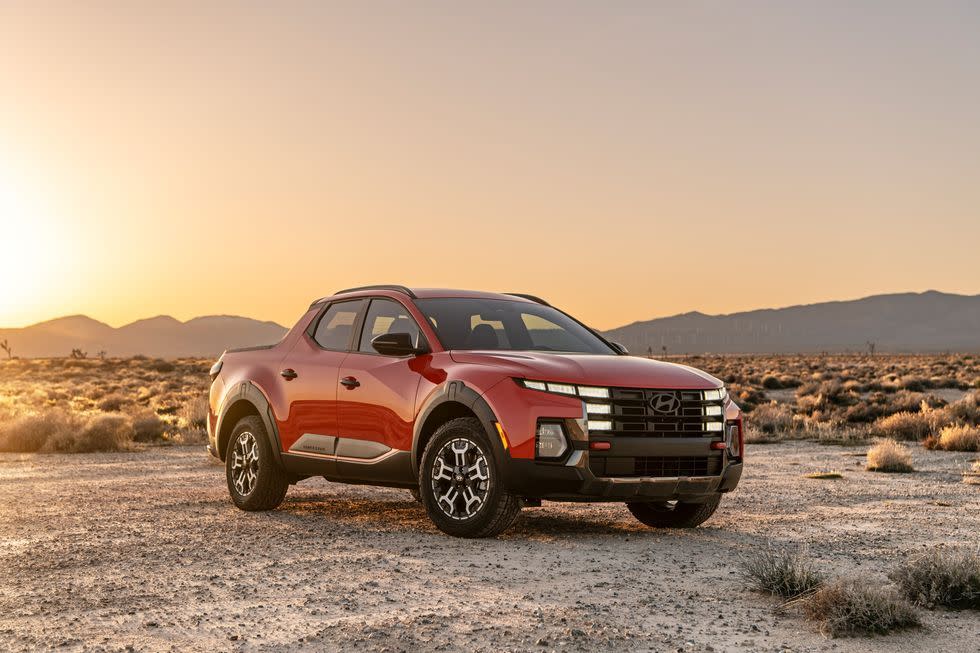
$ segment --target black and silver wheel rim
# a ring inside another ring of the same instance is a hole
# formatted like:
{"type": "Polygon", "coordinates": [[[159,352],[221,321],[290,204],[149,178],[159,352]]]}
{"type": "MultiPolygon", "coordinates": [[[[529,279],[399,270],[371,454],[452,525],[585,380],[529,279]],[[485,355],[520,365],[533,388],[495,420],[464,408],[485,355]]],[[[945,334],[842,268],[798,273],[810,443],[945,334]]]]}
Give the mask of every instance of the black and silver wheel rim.
{"type": "Polygon", "coordinates": [[[231,467],[233,484],[238,494],[244,497],[249,495],[255,487],[259,465],[258,443],[254,435],[250,431],[245,431],[238,436],[232,454],[232,462],[231,467]]]}
{"type": "Polygon", "coordinates": [[[472,518],[483,508],[490,490],[492,482],[488,458],[480,446],[471,440],[464,438],[457,438],[447,442],[439,449],[432,466],[431,485],[435,501],[441,513],[452,519],[460,521],[472,518]]]}

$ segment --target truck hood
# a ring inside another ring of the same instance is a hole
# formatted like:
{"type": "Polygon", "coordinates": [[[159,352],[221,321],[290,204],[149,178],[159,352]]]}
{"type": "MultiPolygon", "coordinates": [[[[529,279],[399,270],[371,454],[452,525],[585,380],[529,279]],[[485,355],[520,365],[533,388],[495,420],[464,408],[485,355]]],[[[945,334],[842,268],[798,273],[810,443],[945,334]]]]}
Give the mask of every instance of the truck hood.
{"type": "Polygon", "coordinates": [[[722,386],[721,381],[704,372],[688,366],[632,356],[564,354],[532,351],[454,351],[449,352],[454,362],[461,363],[493,366],[508,376],[538,380],[598,386],[676,389],[714,389],[722,386]]]}

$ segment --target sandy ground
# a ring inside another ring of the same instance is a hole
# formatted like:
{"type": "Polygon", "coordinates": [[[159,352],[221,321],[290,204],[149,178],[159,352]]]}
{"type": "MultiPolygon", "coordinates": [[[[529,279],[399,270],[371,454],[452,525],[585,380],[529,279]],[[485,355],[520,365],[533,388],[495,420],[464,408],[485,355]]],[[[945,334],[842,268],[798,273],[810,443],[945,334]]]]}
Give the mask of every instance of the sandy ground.
{"type": "Polygon", "coordinates": [[[530,650],[781,651],[980,651],[980,612],[925,612],[926,630],[870,639],[827,639],[795,613],[779,614],[773,600],[745,589],[735,571],[736,560],[767,542],[806,542],[824,570],[840,574],[861,573],[879,581],[896,562],[929,546],[976,543],[980,538],[980,487],[960,482],[971,455],[916,450],[918,473],[906,476],[865,473],[853,449],[802,443],[752,446],[744,482],[705,526],[692,531],[652,531],[635,522],[623,506],[549,504],[524,511],[517,525],[498,540],[471,541],[449,538],[436,531],[406,491],[332,484],[316,478],[293,487],[279,511],[251,515],[235,509],[227,498],[222,468],[211,464],[199,448],[159,448],[127,454],[0,456],[0,650],[170,650],[179,651],[338,650],[378,651],[530,650]],[[802,473],[821,469],[841,469],[844,480],[804,480],[802,473]]]}

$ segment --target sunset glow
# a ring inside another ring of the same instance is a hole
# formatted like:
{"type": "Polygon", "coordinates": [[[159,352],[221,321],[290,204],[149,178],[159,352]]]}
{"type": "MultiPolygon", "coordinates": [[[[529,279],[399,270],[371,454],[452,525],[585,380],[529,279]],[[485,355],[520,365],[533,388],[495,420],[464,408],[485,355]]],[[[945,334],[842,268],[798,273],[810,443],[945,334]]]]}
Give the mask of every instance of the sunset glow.
{"type": "Polygon", "coordinates": [[[976,245],[980,237],[980,41],[976,6],[889,6],[886,20],[868,7],[833,5],[741,7],[735,4],[621,5],[550,3],[486,7],[392,5],[384,9],[323,3],[63,3],[56,9],[48,3],[5,3],[0,10],[0,190],[3,194],[0,326],[20,326],[65,314],[83,313],[114,325],[165,312],[182,319],[209,314],[240,314],[289,324],[309,301],[343,287],[382,283],[534,292],[601,328],[693,310],[716,313],[903,291],[980,292],[976,245]]]}

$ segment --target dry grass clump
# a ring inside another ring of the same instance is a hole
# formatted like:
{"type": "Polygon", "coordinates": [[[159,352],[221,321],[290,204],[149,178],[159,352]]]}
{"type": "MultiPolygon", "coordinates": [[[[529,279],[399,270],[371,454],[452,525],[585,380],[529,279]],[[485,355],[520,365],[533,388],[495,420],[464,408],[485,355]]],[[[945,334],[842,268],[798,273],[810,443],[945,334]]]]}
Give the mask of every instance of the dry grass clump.
{"type": "Polygon", "coordinates": [[[913,471],[911,451],[908,447],[890,439],[879,440],[868,452],[866,470],[890,473],[908,473],[913,471]]]}
{"type": "Polygon", "coordinates": [[[937,606],[959,609],[980,609],[980,550],[966,551],[960,550],[937,549],[921,556],[911,559],[892,572],[889,577],[909,600],[931,608],[937,606]]]}
{"type": "Polygon", "coordinates": [[[878,586],[867,579],[854,578],[839,580],[819,588],[801,603],[807,617],[820,623],[822,632],[835,637],[871,634],[885,634],[893,631],[919,627],[922,623],[914,607],[906,601],[893,589],[878,586]]]}
{"type": "Polygon", "coordinates": [[[980,427],[965,425],[950,425],[941,430],[938,437],[932,437],[923,442],[926,447],[932,449],[941,449],[947,451],[980,451],[980,427]]]}
{"type": "Polygon", "coordinates": [[[134,441],[139,442],[152,442],[161,439],[167,430],[167,424],[157,416],[157,414],[150,410],[144,410],[134,415],[132,420],[133,436],[134,441]]]}
{"type": "Polygon", "coordinates": [[[132,402],[132,398],[121,393],[115,392],[105,396],[98,402],[99,409],[105,412],[119,412],[126,406],[132,402]]]}
{"type": "Polygon", "coordinates": [[[81,420],[80,427],[57,431],[51,434],[43,449],[47,451],[66,453],[84,453],[106,451],[120,451],[128,449],[133,439],[133,423],[124,415],[111,415],[105,414],[81,420]]]}
{"type": "Polygon", "coordinates": [[[788,598],[796,597],[814,590],[824,582],[824,576],[816,571],[806,550],[781,547],[770,545],[761,551],[742,559],[740,565],[741,574],[753,588],[758,591],[788,598]]]}
{"type": "Polygon", "coordinates": [[[118,451],[127,449],[133,438],[133,427],[129,418],[119,415],[82,416],[59,409],[53,409],[40,413],[24,415],[0,424],[0,451],[15,452],[73,452],[118,451]]]}
{"type": "Polygon", "coordinates": [[[826,471],[818,471],[805,474],[804,477],[810,479],[823,480],[842,479],[843,475],[840,471],[834,470],[830,470],[826,471]]]}
{"type": "Polygon", "coordinates": [[[929,435],[932,430],[932,423],[927,413],[900,412],[878,419],[872,427],[871,431],[876,435],[903,440],[920,440],[929,435]]]}

